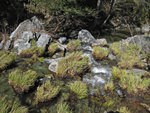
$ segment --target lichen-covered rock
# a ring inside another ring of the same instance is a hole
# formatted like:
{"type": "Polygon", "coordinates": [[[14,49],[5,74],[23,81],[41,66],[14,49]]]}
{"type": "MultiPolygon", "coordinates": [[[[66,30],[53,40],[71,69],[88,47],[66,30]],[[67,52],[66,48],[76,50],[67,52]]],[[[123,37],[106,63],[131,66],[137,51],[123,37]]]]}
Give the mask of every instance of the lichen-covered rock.
{"type": "Polygon", "coordinates": [[[92,43],[93,48],[95,46],[106,46],[107,44],[107,43],[106,39],[102,38],[104,39],[98,39],[94,41],[96,42],[92,43]]]}
{"type": "Polygon", "coordinates": [[[84,30],[84,29],[80,31],[79,31],[78,35],[78,39],[82,42],[84,43],[91,44],[96,41],[95,40],[95,39],[92,35],[88,30],[84,30]]]}

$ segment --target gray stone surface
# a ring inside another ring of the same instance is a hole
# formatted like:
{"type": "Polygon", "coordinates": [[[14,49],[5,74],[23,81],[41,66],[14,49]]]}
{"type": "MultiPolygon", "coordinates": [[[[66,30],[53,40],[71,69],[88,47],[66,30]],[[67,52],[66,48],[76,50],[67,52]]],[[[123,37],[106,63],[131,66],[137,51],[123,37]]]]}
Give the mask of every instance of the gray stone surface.
{"type": "Polygon", "coordinates": [[[84,30],[84,29],[80,31],[79,31],[78,35],[78,39],[83,43],[91,44],[96,41],[95,40],[95,39],[92,35],[88,30],[84,30]]]}
{"type": "Polygon", "coordinates": [[[98,39],[94,41],[96,42],[92,43],[92,46],[106,46],[107,44],[107,40],[103,38],[104,39],[98,39]]]}
{"type": "Polygon", "coordinates": [[[61,37],[57,40],[60,41],[58,42],[62,44],[66,42],[67,38],[65,37],[61,37]]]}
{"type": "Polygon", "coordinates": [[[56,73],[59,61],[60,60],[53,60],[55,61],[51,62],[48,68],[50,71],[56,73]]]}

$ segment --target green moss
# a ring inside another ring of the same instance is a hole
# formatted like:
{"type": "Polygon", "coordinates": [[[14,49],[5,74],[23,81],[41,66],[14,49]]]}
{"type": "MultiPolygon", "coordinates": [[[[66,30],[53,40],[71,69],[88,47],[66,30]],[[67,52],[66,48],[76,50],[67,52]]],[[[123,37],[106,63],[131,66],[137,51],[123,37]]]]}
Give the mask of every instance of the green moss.
{"type": "Polygon", "coordinates": [[[112,70],[112,78],[115,79],[119,79],[122,75],[126,75],[127,74],[126,70],[123,70],[116,67],[113,67],[112,70]]]}
{"type": "Polygon", "coordinates": [[[48,54],[51,56],[55,54],[55,53],[58,49],[58,44],[56,43],[51,43],[49,47],[48,48],[48,54]]]}
{"type": "Polygon", "coordinates": [[[69,43],[67,45],[67,49],[66,47],[67,51],[71,52],[79,50],[81,45],[79,40],[73,40],[69,41],[69,43]]]}
{"type": "Polygon", "coordinates": [[[35,94],[35,101],[37,105],[39,102],[45,102],[50,100],[57,96],[60,90],[60,89],[57,85],[57,87],[51,85],[50,81],[45,81],[47,82],[43,84],[37,88],[37,92],[35,94]]]}
{"type": "Polygon", "coordinates": [[[106,91],[113,91],[115,88],[113,81],[110,81],[109,83],[109,81],[105,84],[104,89],[106,91]]]}
{"type": "Polygon", "coordinates": [[[109,50],[101,47],[94,47],[93,50],[92,54],[95,59],[100,60],[101,60],[107,57],[109,53],[109,50]]]}
{"type": "Polygon", "coordinates": [[[88,96],[88,92],[86,84],[80,81],[75,81],[75,82],[70,84],[69,86],[71,91],[75,93],[76,94],[78,95],[76,96],[80,99],[86,98],[88,96]]]}
{"type": "Polygon", "coordinates": [[[120,112],[118,113],[131,113],[128,109],[127,107],[122,107],[116,111],[120,112]]]}
{"type": "Polygon", "coordinates": [[[66,57],[61,59],[58,64],[57,70],[56,73],[58,77],[63,78],[70,77],[74,77],[78,75],[80,75],[84,73],[88,70],[89,70],[90,66],[89,65],[89,61],[88,57],[82,57],[82,52],[74,52],[72,53],[66,57]]]}
{"type": "Polygon", "coordinates": [[[7,101],[5,97],[4,98],[0,98],[1,102],[0,100],[0,112],[3,113],[28,113],[28,108],[24,106],[21,106],[20,103],[16,102],[18,101],[11,102],[13,101],[7,101]]]}
{"type": "Polygon", "coordinates": [[[23,71],[17,69],[17,70],[14,71],[9,74],[9,79],[8,77],[9,83],[9,84],[13,86],[16,91],[21,92],[28,91],[31,86],[34,86],[34,84],[37,78],[38,77],[36,72],[34,71],[29,70],[25,72],[21,72],[23,71]]]}
{"type": "Polygon", "coordinates": [[[39,47],[33,46],[28,49],[24,50],[23,49],[20,53],[20,56],[24,58],[28,58],[33,56],[35,54],[38,56],[42,56],[44,54],[45,48],[46,47],[39,47]]]}
{"type": "Polygon", "coordinates": [[[121,56],[122,52],[122,50],[119,42],[116,42],[110,45],[110,49],[117,58],[119,58],[121,56]]]}
{"type": "Polygon", "coordinates": [[[60,103],[59,105],[58,103],[57,109],[57,113],[71,113],[73,112],[69,110],[69,106],[65,103],[60,103]]]}
{"type": "Polygon", "coordinates": [[[4,70],[5,69],[13,63],[14,63],[14,62],[16,59],[16,54],[14,53],[3,51],[1,51],[0,54],[0,70],[4,70]]]}

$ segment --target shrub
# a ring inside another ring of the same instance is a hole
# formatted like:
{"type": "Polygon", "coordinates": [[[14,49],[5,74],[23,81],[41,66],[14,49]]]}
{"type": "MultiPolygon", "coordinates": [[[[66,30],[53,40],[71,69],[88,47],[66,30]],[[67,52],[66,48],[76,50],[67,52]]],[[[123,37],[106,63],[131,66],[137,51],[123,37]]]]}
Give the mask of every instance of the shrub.
{"type": "Polygon", "coordinates": [[[35,54],[38,56],[42,56],[44,54],[45,48],[46,47],[40,47],[32,46],[32,47],[25,50],[23,50],[20,52],[20,56],[24,58],[28,58],[33,56],[35,54]]]}
{"type": "Polygon", "coordinates": [[[57,87],[51,85],[50,81],[45,81],[47,82],[43,84],[37,88],[37,92],[35,94],[35,101],[37,105],[39,102],[45,102],[50,100],[55,97],[56,97],[60,90],[60,89],[57,85],[57,87]]]}
{"type": "Polygon", "coordinates": [[[116,111],[120,112],[118,113],[131,113],[128,109],[127,107],[122,107],[116,111]]]}
{"type": "Polygon", "coordinates": [[[60,103],[59,105],[58,103],[57,109],[57,113],[72,113],[72,111],[70,111],[68,105],[65,103],[60,103]]]}
{"type": "Polygon", "coordinates": [[[58,49],[58,44],[56,43],[51,43],[49,47],[48,48],[48,52],[50,56],[54,55],[55,53],[58,49]]]}
{"type": "Polygon", "coordinates": [[[110,81],[109,83],[109,81],[105,84],[104,89],[104,90],[109,91],[113,91],[115,88],[113,81],[110,81]]]}
{"type": "Polygon", "coordinates": [[[117,58],[119,58],[121,56],[122,52],[122,50],[119,42],[116,42],[110,45],[110,49],[117,58]]]}
{"type": "Polygon", "coordinates": [[[88,70],[89,70],[90,66],[89,65],[89,61],[88,57],[82,57],[82,52],[74,52],[72,53],[65,58],[63,58],[59,61],[58,66],[56,72],[57,76],[61,78],[71,77],[75,77],[76,75],[80,75],[82,74],[88,70]]]}
{"type": "Polygon", "coordinates": [[[67,51],[71,52],[79,50],[81,45],[79,40],[73,40],[69,41],[69,43],[67,45],[67,49],[66,47],[67,51]]]}
{"type": "Polygon", "coordinates": [[[75,81],[75,82],[70,84],[69,86],[71,91],[75,93],[76,94],[78,95],[76,96],[80,99],[86,98],[88,96],[88,92],[86,84],[80,81],[75,81]]]}
{"type": "Polygon", "coordinates": [[[0,53],[0,70],[3,70],[9,66],[13,63],[14,63],[16,59],[16,55],[17,54],[13,53],[9,52],[11,53],[2,51],[0,53]]]}
{"type": "Polygon", "coordinates": [[[92,54],[95,59],[100,60],[101,60],[107,57],[109,53],[108,49],[107,49],[100,47],[94,47],[93,50],[92,54]]]}
{"type": "Polygon", "coordinates": [[[9,74],[9,79],[8,77],[9,83],[9,84],[13,86],[15,90],[19,92],[23,92],[28,91],[31,86],[33,86],[37,78],[38,77],[36,72],[34,71],[29,70],[25,72],[21,72],[23,71],[17,69],[17,70],[14,71],[9,74]]]}

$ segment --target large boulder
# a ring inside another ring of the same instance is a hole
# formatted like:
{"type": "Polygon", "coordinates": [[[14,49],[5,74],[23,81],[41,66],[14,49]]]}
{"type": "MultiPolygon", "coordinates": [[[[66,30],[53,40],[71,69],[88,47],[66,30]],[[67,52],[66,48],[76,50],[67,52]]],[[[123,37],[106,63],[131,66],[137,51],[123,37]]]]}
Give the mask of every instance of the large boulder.
{"type": "Polygon", "coordinates": [[[78,35],[78,39],[83,43],[91,44],[96,41],[95,40],[95,39],[92,35],[88,30],[84,30],[84,29],[80,31],[79,31],[78,35]]]}
{"type": "Polygon", "coordinates": [[[135,36],[127,38],[127,39],[121,41],[121,43],[132,44],[130,43],[135,44],[141,47],[143,51],[148,52],[146,53],[150,53],[150,36],[140,35],[135,35],[135,36]]]}

